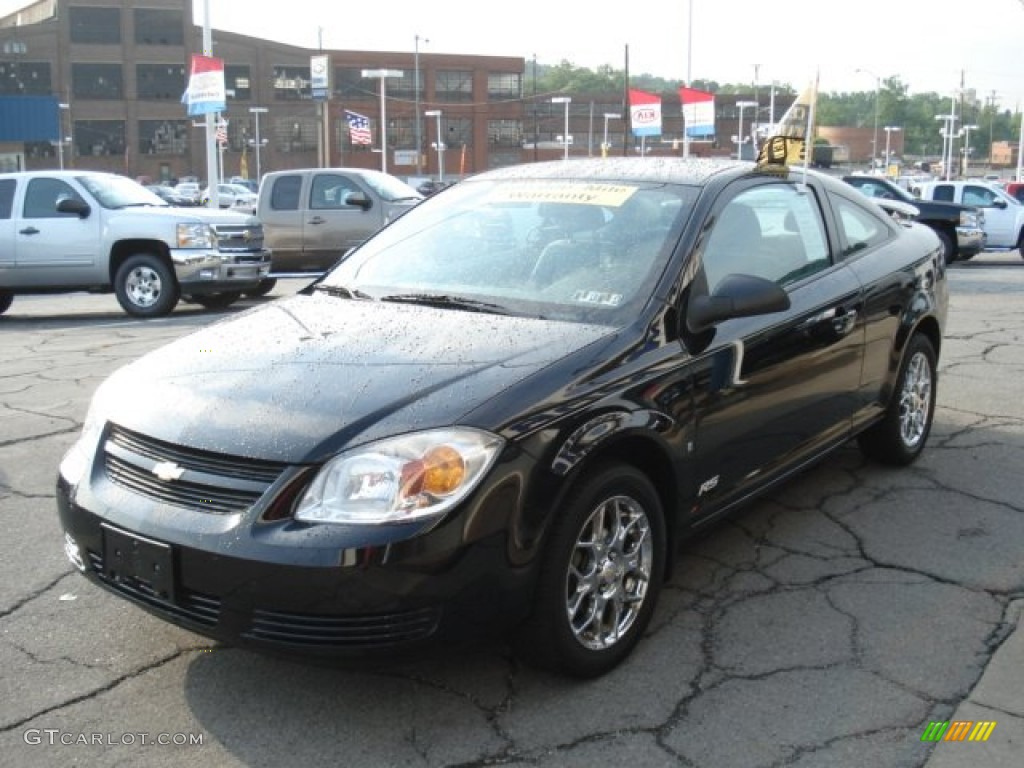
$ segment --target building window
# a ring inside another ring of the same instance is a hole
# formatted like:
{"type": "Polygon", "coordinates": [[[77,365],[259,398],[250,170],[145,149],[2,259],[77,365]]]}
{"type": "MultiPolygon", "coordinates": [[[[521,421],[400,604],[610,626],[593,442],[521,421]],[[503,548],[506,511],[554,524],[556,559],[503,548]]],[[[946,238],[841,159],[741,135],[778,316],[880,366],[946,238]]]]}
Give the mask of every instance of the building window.
{"type": "MultiPolygon", "coordinates": [[[[415,78],[415,69],[407,69],[405,70],[398,70],[403,72],[402,77],[389,77],[386,84],[387,96],[410,101],[416,101],[415,78]]],[[[424,73],[421,67],[419,75],[419,95],[422,100],[424,88],[424,73]]],[[[374,78],[377,84],[376,89],[379,94],[379,78],[374,78]]]]}
{"type": "Polygon", "coordinates": [[[457,103],[467,103],[473,101],[473,73],[469,71],[436,71],[435,76],[435,97],[438,102],[457,103]]]}
{"type": "Polygon", "coordinates": [[[379,79],[375,78],[371,79],[361,77],[362,68],[336,67],[334,71],[333,83],[333,96],[338,99],[364,101],[372,99],[377,92],[379,79]]]}
{"type": "Polygon", "coordinates": [[[125,122],[120,120],[76,120],[74,124],[73,141],[75,151],[78,156],[98,156],[125,155],[126,139],[125,122]]]}
{"type": "Polygon", "coordinates": [[[310,67],[297,67],[275,66],[273,71],[274,95],[275,100],[292,101],[312,98],[310,67]]]}
{"type": "Polygon", "coordinates": [[[488,101],[506,101],[517,100],[521,98],[521,73],[488,73],[488,101]]]}
{"type": "Polygon", "coordinates": [[[184,46],[184,24],[182,11],[177,9],[168,10],[164,9],[136,8],[134,12],[134,40],[137,45],[184,46]]]}
{"type": "Polygon", "coordinates": [[[319,129],[319,121],[314,117],[287,117],[274,120],[271,128],[272,136],[272,141],[276,150],[284,153],[312,151],[317,150],[317,140],[319,129]]]}
{"type": "Polygon", "coordinates": [[[122,68],[120,64],[72,64],[72,96],[77,99],[123,100],[123,85],[122,68]]]}
{"type": "Polygon", "coordinates": [[[136,80],[137,98],[143,100],[170,100],[179,101],[186,87],[185,66],[174,64],[139,64],[136,68],[136,80]]]}
{"type": "Polygon", "coordinates": [[[37,62],[7,61],[0,63],[0,95],[49,95],[53,93],[50,62],[37,62]]]}
{"type": "Polygon", "coordinates": [[[121,17],[119,8],[82,7],[70,6],[69,11],[70,38],[72,43],[89,44],[109,44],[116,45],[121,43],[121,17]]]}
{"type": "Polygon", "coordinates": [[[226,92],[228,100],[236,100],[247,101],[251,100],[251,84],[250,67],[247,65],[225,65],[225,82],[226,92]]]}
{"type": "Polygon", "coordinates": [[[446,118],[445,123],[445,136],[444,141],[447,149],[452,150],[472,147],[472,120],[469,118],[446,118]]]}
{"type": "Polygon", "coordinates": [[[139,154],[154,155],[184,155],[188,153],[189,135],[189,121],[175,120],[143,120],[138,122],[139,140],[139,154]]]}
{"type": "Polygon", "coordinates": [[[521,121],[512,119],[488,120],[488,142],[491,147],[512,148],[518,148],[522,146],[523,138],[521,121]]]}

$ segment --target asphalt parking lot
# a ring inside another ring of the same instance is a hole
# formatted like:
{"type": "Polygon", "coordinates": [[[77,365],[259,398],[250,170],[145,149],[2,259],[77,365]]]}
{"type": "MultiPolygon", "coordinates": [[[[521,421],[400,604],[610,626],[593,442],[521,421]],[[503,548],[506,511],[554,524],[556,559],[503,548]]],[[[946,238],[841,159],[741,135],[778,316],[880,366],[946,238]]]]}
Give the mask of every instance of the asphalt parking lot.
{"type": "Polygon", "coordinates": [[[0,514],[5,532],[0,581],[0,765],[19,766],[528,766],[857,767],[1018,765],[1024,738],[1024,633],[1013,634],[1024,599],[1024,397],[1024,261],[1015,253],[983,254],[950,270],[951,308],[941,363],[934,431],[922,459],[907,471],[867,464],[852,445],[686,547],[647,636],[627,663],[603,678],[583,683],[548,676],[517,664],[504,647],[492,647],[378,668],[328,668],[222,647],[160,621],[85,582],[64,558],[54,499],[55,468],[79,431],[91,393],[107,374],[138,355],[237,310],[293,292],[302,281],[282,281],[270,296],[217,313],[182,304],[169,318],[141,322],[122,315],[113,296],[19,297],[0,321],[0,514]],[[931,722],[957,718],[997,722],[987,743],[924,743],[921,736],[931,722]]]}

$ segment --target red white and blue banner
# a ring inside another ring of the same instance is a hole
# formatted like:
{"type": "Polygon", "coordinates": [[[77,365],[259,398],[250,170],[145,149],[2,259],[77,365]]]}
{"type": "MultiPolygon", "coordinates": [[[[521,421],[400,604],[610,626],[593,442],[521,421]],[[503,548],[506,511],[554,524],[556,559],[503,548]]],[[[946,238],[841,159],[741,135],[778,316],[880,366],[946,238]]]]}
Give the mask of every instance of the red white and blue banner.
{"type": "Polygon", "coordinates": [[[706,138],[715,135],[714,94],[709,92],[684,86],[679,89],[686,138],[706,138]]]}
{"type": "Polygon", "coordinates": [[[662,135],[662,109],[661,100],[658,96],[635,89],[629,89],[629,101],[632,132],[634,136],[642,137],[662,135]]]}
{"type": "Polygon", "coordinates": [[[191,116],[226,111],[226,92],[224,74],[224,63],[222,59],[193,54],[191,62],[191,71],[188,86],[180,101],[187,106],[187,114],[191,116]]]}

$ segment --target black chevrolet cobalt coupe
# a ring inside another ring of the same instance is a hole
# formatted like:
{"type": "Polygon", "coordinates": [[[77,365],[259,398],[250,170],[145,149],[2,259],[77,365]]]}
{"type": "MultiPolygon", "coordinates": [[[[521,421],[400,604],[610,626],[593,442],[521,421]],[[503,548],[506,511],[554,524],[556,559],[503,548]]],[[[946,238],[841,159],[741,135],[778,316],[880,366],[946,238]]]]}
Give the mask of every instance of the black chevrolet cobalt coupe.
{"type": "Polygon", "coordinates": [[[565,161],[520,166],[481,174],[432,197],[387,226],[301,293],[231,317],[148,354],[113,374],[96,392],[80,438],[59,465],[58,502],[67,556],[88,578],[160,617],[227,643],[334,656],[396,653],[478,636],[510,637],[523,658],[551,670],[583,677],[603,674],[626,657],[645,631],[681,540],[855,438],[867,456],[896,465],[913,462],[928,439],[936,397],[936,371],[947,307],[947,284],[940,243],[929,228],[896,222],[851,186],[809,170],[769,176],[748,163],[648,158],[565,161]]]}

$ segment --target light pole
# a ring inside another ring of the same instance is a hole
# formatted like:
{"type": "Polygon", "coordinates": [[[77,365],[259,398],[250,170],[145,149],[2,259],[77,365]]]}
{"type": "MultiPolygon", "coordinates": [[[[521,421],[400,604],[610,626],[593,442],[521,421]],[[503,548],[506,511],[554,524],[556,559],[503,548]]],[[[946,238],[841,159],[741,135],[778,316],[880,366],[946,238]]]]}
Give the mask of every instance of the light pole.
{"type": "Polygon", "coordinates": [[[565,96],[553,97],[550,99],[551,103],[560,104],[564,104],[564,132],[563,136],[564,154],[563,160],[568,160],[569,154],[569,105],[571,102],[571,97],[565,96]]]}
{"type": "Polygon", "coordinates": [[[376,77],[380,79],[380,116],[381,168],[382,172],[387,173],[387,145],[386,134],[387,130],[386,113],[386,78],[390,77],[399,78],[404,76],[404,72],[400,70],[380,69],[365,69],[361,71],[362,77],[367,78],[376,77]]]}
{"type": "Polygon", "coordinates": [[[254,146],[256,165],[256,180],[258,184],[261,180],[262,176],[261,169],[261,150],[263,142],[261,138],[260,125],[260,115],[268,112],[268,108],[260,107],[250,107],[248,111],[254,116],[255,124],[255,133],[254,146]]]}
{"type": "Polygon", "coordinates": [[[739,115],[736,142],[737,144],[737,159],[742,161],[742,149],[745,142],[745,138],[743,134],[743,113],[745,108],[757,108],[757,101],[744,100],[736,102],[736,106],[739,110],[739,115]]]}
{"type": "Polygon", "coordinates": [[[953,125],[956,119],[954,114],[937,115],[934,119],[943,123],[942,133],[943,139],[943,148],[942,153],[943,161],[943,172],[944,180],[948,181],[951,177],[950,172],[952,153],[953,125]]]}
{"type": "Polygon", "coordinates": [[[70,110],[70,104],[62,102],[58,104],[58,136],[57,145],[60,170],[64,170],[64,145],[65,141],[64,126],[64,112],[70,110]]]}
{"type": "Polygon", "coordinates": [[[429,43],[429,39],[423,38],[417,34],[414,39],[415,43],[414,58],[414,107],[416,158],[416,170],[418,176],[422,171],[422,133],[420,115],[420,90],[419,43],[422,38],[424,43],[429,43]]]}
{"type": "Polygon", "coordinates": [[[609,149],[610,149],[608,141],[608,121],[611,119],[621,119],[621,114],[607,112],[603,114],[604,126],[602,148],[602,157],[606,157],[609,149]]]}
{"type": "Polygon", "coordinates": [[[902,127],[896,126],[884,126],[884,130],[886,134],[885,157],[885,173],[888,174],[889,163],[890,159],[890,149],[891,133],[895,131],[900,131],[902,127]]]}
{"type": "Polygon", "coordinates": [[[958,133],[964,137],[963,153],[964,159],[962,167],[962,174],[965,178],[968,174],[969,166],[970,140],[970,132],[973,130],[978,130],[978,125],[963,125],[958,133]]]}
{"type": "Polygon", "coordinates": [[[445,143],[444,145],[441,129],[441,122],[442,110],[429,110],[424,112],[425,117],[436,117],[436,128],[437,138],[435,143],[438,160],[438,181],[443,183],[444,173],[444,157],[445,143]]]}
{"type": "Polygon", "coordinates": [[[880,77],[870,70],[859,68],[855,72],[867,74],[875,78],[876,83],[874,101],[874,123],[872,143],[872,149],[871,166],[874,170],[877,154],[879,109],[880,77]]]}

